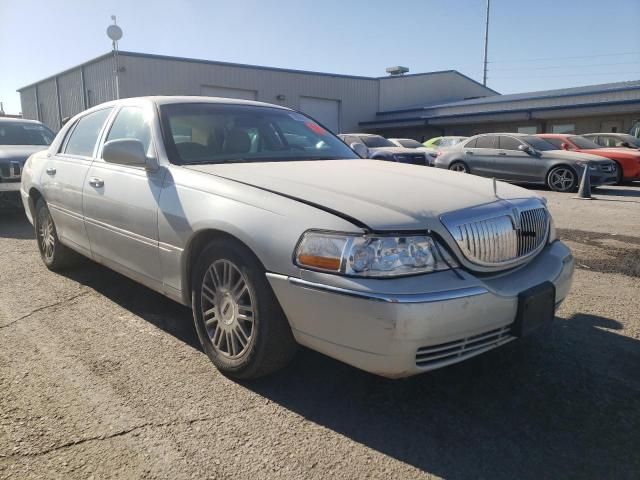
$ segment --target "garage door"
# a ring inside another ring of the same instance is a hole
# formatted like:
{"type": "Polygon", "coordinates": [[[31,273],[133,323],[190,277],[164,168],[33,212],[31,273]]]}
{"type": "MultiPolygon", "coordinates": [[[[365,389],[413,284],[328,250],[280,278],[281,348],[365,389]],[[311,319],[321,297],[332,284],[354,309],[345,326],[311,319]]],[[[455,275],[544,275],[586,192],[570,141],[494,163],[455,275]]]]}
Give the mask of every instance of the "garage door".
{"type": "Polygon", "coordinates": [[[239,99],[250,100],[257,100],[257,91],[253,90],[230,88],[225,87],[207,86],[203,85],[201,90],[203,96],[211,96],[218,97],[239,99]]]}
{"type": "Polygon", "coordinates": [[[326,99],[311,97],[301,97],[300,102],[300,110],[315,119],[333,132],[338,134],[340,131],[340,104],[339,100],[326,99]]]}

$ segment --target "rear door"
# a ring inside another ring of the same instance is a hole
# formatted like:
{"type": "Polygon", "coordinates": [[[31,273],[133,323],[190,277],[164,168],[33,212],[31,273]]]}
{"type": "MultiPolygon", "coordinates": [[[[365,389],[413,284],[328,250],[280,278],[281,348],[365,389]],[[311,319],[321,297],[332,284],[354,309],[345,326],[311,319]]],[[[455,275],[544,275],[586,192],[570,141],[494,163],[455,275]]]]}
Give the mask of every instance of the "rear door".
{"type": "Polygon", "coordinates": [[[113,109],[109,107],[91,112],[79,118],[69,130],[65,139],[58,151],[48,159],[41,181],[43,188],[44,196],[56,225],[57,233],[63,242],[90,256],[89,242],[83,219],[82,191],[87,174],[93,160],[99,137],[108,118],[113,109]]]}
{"type": "MultiPolygon", "coordinates": [[[[98,260],[142,281],[159,281],[161,277],[158,247],[158,204],[165,168],[160,168],[154,171],[147,171],[144,167],[120,165],[104,162],[100,148],[96,159],[90,168],[84,186],[84,206],[86,225],[93,256],[98,260]]],[[[132,105],[122,107],[117,111],[113,122],[108,128],[104,142],[119,139],[136,139],[142,142],[148,156],[156,156],[152,132],[153,111],[150,105],[132,105]]]]}
{"type": "Polygon", "coordinates": [[[492,176],[494,171],[494,162],[498,154],[497,145],[497,137],[493,135],[484,135],[471,140],[464,145],[463,150],[465,161],[470,169],[470,173],[482,176],[492,176]]]}

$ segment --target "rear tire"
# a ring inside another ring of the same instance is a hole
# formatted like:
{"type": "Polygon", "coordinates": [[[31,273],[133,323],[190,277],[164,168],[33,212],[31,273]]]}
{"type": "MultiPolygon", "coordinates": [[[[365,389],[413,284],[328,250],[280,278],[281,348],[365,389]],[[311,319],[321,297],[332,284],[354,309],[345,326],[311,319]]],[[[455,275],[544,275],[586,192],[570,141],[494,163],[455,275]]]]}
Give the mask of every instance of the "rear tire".
{"type": "Polygon", "coordinates": [[[547,186],[552,190],[559,192],[570,192],[576,189],[578,184],[578,175],[573,169],[567,166],[559,166],[551,169],[547,175],[547,186]]]}
{"type": "Polygon", "coordinates": [[[45,265],[49,270],[56,271],[60,271],[68,268],[76,264],[80,254],[78,254],[61,243],[58,237],[56,227],[45,200],[41,198],[36,203],[34,221],[34,225],[37,242],[41,257],[45,265]]]}
{"type": "Polygon", "coordinates": [[[251,251],[235,242],[225,239],[211,241],[198,258],[192,276],[192,305],[195,325],[201,345],[211,361],[224,375],[238,379],[253,379],[272,373],[288,364],[297,350],[297,345],[287,320],[266,278],[264,269],[251,251]]]}
{"type": "Polygon", "coordinates": [[[461,173],[470,173],[470,170],[468,166],[462,161],[455,161],[450,164],[449,169],[449,170],[461,173]]]}

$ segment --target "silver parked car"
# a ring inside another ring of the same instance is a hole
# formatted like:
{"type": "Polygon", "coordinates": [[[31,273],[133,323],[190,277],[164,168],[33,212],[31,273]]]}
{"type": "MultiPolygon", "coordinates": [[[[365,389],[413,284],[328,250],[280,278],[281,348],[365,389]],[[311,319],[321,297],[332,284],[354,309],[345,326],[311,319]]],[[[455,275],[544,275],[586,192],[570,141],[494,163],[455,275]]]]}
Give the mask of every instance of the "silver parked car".
{"type": "Polygon", "coordinates": [[[396,145],[387,139],[379,135],[362,133],[351,133],[347,134],[341,134],[337,136],[353,149],[360,144],[365,146],[367,151],[367,158],[419,165],[431,165],[430,157],[424,151],[416,151],[415,149],[396,145]]]}
{"type": "Polygon", "coordinates": [[[67,268],[79,252],[193,309],[195,325],[204,350],[221,372],[236,378],[254,378],[284,366],[300,344],[381,376],[403,377],[458,362],[508,342],[553,319],[555,310],[569,292],[574,264],[570,250],[557,239],[551,217],[542,199],[521,188],[500,183],[496,198],[491,181],[440,170],[363,159],[309,117],[286,108],[255,102],[204,97],[148,97],[104,103],[74,117],[59,133],[48,150],[32,155],[25,165],[21,191],[26,214],[35,227],[40,254],[48,269],[67,268]]]}
{"type": "Polygon", "coordinates": [[[562,192],[573,191],[578,185],[585,168],[589,163],[591,185],[595,186],[616,184],[617,178],[616,163],[597,155],[558,150],[556,146],[536,136],[523,134],[506,133],[504,134],[487,134],[477,135],[450,148],[440,151],[435,161],[435,167],[513,182],[546,185],[553,190],[562,192]]]}
{"type": "Polygon", "coordinates": [[[21,174],[24,164],[29,156],[36,152],[47,148],[51,143],[55,135],[44,125],[38,121],[9,118],[0,118],[0,206],[22,207],[19,193],[21,174]]]}

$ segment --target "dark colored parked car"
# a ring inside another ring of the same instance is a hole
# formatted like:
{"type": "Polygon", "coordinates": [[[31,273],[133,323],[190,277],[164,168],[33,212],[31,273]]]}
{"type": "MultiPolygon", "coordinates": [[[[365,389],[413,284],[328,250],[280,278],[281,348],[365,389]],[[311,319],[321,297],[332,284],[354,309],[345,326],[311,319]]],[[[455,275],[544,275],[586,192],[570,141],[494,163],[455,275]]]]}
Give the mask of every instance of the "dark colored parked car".
{"type": "Polygon", "coordinates": [[[45,126],[41,122],[11,118],[0,118],[0,206],[9,205],[21,208],[21,203],[19,191],[22,171],[27,158],[34,153],[47,148],[51,143],[55,135],[45,126]]]}
{"type": "Polygon", "coordinates": [[[368,153],[367,158],[419,165],[430,165],[429,157],[427,152],[417,151],[413,148],[399,147],[387,139],[379,135],[360,133],[351,133],[347,134],[342,134],[338,135],[345,143],[353,148],[354,144],[362,144],[367,147],[368,153]]]}
{"type": "Polygon", "coordinates": [[[576,188],[585,169],[589,163],[591,184],[596,186],[616,183],[616,167],[614,162],[594,155],[558,150],[556,146],[534,135],[506,133],[504,134],[484,134],[475,136],[448,149],[440,151],[434,166],[460,172],[473,174],[513,182],[546,185],[553,190],[564,192],[571,191],[576,188]]]}

